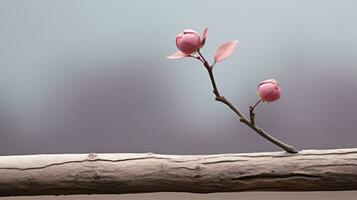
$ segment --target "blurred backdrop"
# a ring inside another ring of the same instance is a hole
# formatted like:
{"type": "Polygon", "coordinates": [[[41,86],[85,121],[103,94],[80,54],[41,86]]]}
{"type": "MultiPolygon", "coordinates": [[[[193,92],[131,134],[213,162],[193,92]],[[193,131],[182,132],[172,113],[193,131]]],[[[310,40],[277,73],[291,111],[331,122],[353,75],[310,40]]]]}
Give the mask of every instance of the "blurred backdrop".
{"type": "Polygon", "coordinates": [[[182,29],[191,28],[201,32],[205,26],[209,27],[207,42],[203,52],[210,59],[219,44],[228,40],[239,39],[240,43],[232,57],[216,65],[215,72],[217,82],[222,94],[229,98],[247,114],[249,104],[256,102],[256,84],[265,79],[274,78],[280,82],[283,94],[281,100],[270,104],[258,105],[256,123],[276,137],[301,149],[349,148],[357,146],[356,121],[357,105],[357,38],[356,13],[357,1],[261,0],[243,1],[231,0],[221,1],[205,0],[195,1],[133,0],[129,1],[39,0],[0,0],[0,155],[51,153],[110,152],[148,152],[172,154],[203,154],[237,152],[252,152],[280,150],[237,121],[236,116],[222,104],[214,101],[207,73],[198,62],[190,59],[168,60],[166,56],[176,51],[175,37],[182,29]]]}
{"type": "MultiPolygon", "coordinates": [[[[211,58],[217,46],[224,41],[239,39],[240,44],[232,57],[216,65],[215,74],[220,91],[246,113],[257,98],[256,91],[257,83],[265,79],[274,78],[280,82],[283,93],[281,100],[270,104],[260,105],[257,110],[257,123],[278,138],[301,149],[349,148],[357,146],[356,121],[357,105],[357,50],[356,1],[348,0],[336,1],[310,0],[252,0],[248,1],[228,0],[223,1],[203,0],[196,1],[132,0],[128,1],[40,0],[0,0],[0,155],[52,153],[110,152],[148,152],[172,154],[206,154],[217,153],[273,151],[280,150],[238,122],[236,116],[223,105],[214,101],[210,83],[206,72],[197,61],[188,59],[168,60],[166,56],[176,51],[174,36],[183,29],[191,28],[201,32],[205,26],[209,27],[207,42],[203,52],[207,57],[211,58]]],[[[123,195],[121,199],[262,199],[355,199],[356,193],[244,193],[209,195],[166,194],[134,195],[123,195]]],[[[88,197],[77,196],[66,199],[87,199],[88,197]]],[[[119,196],[106,196],[105,199],[117,199],[119,196]]]]}
{"type": "Polygon", "coordinates": [[[281,100],[270,104],[260,105],[257,109],[257,123],[275,136],[301,149],[344,148],[357,146],[356,124],[357,102],[357,28],[355,24],[357,3],[353,1],[285,1],[281,0],[225,1],[171,1],[155,0],[108,1],[0,0],[0,155],[16,154],[97,152],[148,152],[178,154],[198,154],[279,150],[237,121],[236,116],[222,104],[214,101],[211,86],[206,72],[197,61],[192,59],[168,60],[166,56],[176,51],[174,36],[184,28],[193,28],[201,33],[205,25],[209,27],[207,42],[203,52],[210,59],[219,43],[239,38],[240,44],[232,57],[216,65],[215,71],[217,82],[222,94],[229,98],[244,112],[257,100],[256,84],[265,79],[274,78],[280,82],[283,93],[281,100]]]}

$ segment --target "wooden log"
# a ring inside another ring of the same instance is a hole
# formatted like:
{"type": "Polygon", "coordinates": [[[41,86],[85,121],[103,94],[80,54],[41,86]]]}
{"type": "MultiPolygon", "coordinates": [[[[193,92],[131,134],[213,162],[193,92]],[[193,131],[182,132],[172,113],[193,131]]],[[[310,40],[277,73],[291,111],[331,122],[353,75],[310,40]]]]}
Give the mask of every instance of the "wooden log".
{"type": "Polygon", "coordinates": [[[0,196],[62,195],[81,194],[113,194],[159,192],[180,192],[203,193],[249,191],[326,191],[357,190],[357,148],[355,149],[316,150],[305,150],[295,154],[290,154],[282,152],[233,154],[201,155],[164,155],[149,153],[83,154],[35,155],[6,156],[0,156],[0,196]]]}

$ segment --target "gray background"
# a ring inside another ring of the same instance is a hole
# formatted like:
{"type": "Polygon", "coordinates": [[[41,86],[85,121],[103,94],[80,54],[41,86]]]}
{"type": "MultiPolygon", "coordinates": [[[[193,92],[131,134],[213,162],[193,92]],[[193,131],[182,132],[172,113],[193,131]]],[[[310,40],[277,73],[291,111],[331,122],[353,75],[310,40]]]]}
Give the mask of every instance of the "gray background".
{"type": "Polygon", "coordinates": [[[232,112],[214,100],[207,74],[197,61],[188,59],[178,60],[168,60],[166,56],[176,51],[174,39],[176,34],[185,28],[193,28],[201,33],[205,25],[209,27],[207,43],[203,51],[206,56],[211,58],[217,46],[227,40],[240,39],[240,44],[232,57],[216,65],[215,74],[221,92],[246,112],[249,105],[256,101],[256,85],[264,79],[275,78],[280,82],[283,94],[279,101],[269,104],[260,105],[257,110],[258,124],[277,137],[301,149],[316,149],[356,147],[357,79],[357,3],[351,0],[331,1],[286,0],[214,1],[205,0],[197,1],[132,0],[128,1],[32,0],[0,0],[0,155],[51,153],[110,152],[148,152],[172,154],[202,154],[236,152],[274,151],[278,149],[238,122],[232,112]]]}

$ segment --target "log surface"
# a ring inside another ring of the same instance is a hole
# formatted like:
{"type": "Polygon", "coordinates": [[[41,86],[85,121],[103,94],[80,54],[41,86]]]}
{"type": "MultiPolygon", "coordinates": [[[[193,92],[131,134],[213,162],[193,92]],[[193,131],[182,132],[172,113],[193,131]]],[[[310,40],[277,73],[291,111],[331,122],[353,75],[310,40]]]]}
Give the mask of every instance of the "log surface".
{"type": "Polygon", "coordinates": [[[70,154],[46,155],[0,156],[0,196],[62,195],[79,194],[113,194],[159,192],[181,192],[202,193],[248,191],[324,191],[357,190],[357,149],[337,149],[333,150],[304,150],[295,155],[282,152],[234,154],[200,155],[164,155],[149,153],[135,154],[131,153],[101,154],[70,154]]]}

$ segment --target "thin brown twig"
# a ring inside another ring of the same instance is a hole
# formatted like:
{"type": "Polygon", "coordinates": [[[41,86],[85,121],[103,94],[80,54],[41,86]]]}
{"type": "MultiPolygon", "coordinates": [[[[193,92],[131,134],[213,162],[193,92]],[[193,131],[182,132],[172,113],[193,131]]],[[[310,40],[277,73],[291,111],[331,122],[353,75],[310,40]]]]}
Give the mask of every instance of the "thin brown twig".
{"type": "MultiPolygon", "coordinates": [[[[215,95],[215,100],[220,102],[226,105],[238,115],[240,119],[239,118],[240,121],[248,126],[261,136],[276,145],[285,150],[286,152],[291,153],[296,153],[299,151],[292,146],[291,146],[275,138],[262,129],[256,126],[254,120],[254,115],[252,119],[252,116],[250,121],[245,117],[243,113],[239,111],[239,109],[230,102],[230,101],[220,94],[214,77],[213,70],[213,65],[209,65],[209,64],[200,51],[197,51],[199,58],[196,59],[202,60],[201,61],[207,70],[208,71],[211,82],[213,88],[213,92],[215,95]]],[[[259,104],[259,100],[253,107],[252,105],[252,109],[251,113],[255,114],[254,113],[254,108],[259,104]]]]}
{"type": "Polygon", "coordinates": [[[261,101],[261,99],[259,99],[253,106],[249,106],[250,118],[250,120],[251,124],[255,125],[255,111],[254,113],[255,108],[261,101]]]}

